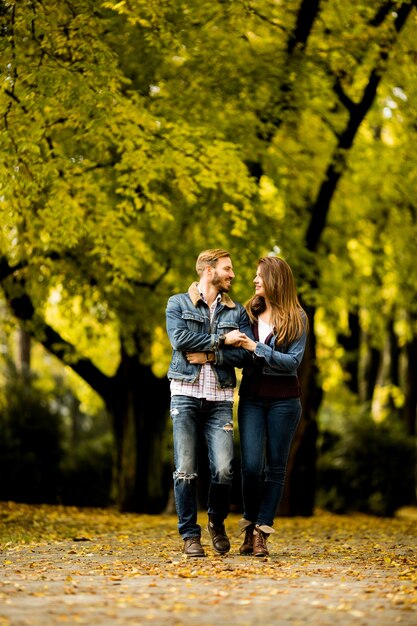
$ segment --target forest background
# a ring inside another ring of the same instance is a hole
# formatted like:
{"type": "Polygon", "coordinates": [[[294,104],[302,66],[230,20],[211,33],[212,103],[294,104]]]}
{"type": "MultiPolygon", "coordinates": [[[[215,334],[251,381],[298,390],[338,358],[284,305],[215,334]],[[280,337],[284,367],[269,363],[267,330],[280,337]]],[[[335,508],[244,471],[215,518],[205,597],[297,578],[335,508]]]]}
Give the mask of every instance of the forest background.
{"type": "MultiPolygon", "coordinates": [[[[202,248],[223,247],[231,251],[236,273],[232,296],[243,303],[253,293],[252,281],[259,256],[279,253],[291,264],[310,324],[309,340],[302,368],[303,416],[292,450],[281,515],[312,515],[317,505],[339,513],[352,509],[386,516],[416,500],[417,312],[416,96],[417,12],[416,1],[266,0],[134,0],[97,2],[93,0],[1,1],[0,188],[1,374],[0,401],[0,500],[103,506],[116,504],[121,511],[156,513],[171,507],[172,458],[167,370],[171,352],[165,329],[165,302],[173,292],[184,291],[195,277],[195,258],[202,248]]],[[[238,478],[232,504],[240,507],[238,478]]],[[[201,496],[206,468],[201,468],[201,496]]],[[[236,434],[236,477],[239,460],[236,434]]]]}

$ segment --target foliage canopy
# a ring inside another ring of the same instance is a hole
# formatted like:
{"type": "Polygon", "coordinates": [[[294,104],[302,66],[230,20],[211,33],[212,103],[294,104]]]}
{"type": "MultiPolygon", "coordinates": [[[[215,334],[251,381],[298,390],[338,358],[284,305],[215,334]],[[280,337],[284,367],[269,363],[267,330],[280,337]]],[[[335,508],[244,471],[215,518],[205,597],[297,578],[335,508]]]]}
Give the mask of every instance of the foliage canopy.
{"type": "MultiPolygon", "coordinates": [[[[238,275],[233,295],[243,301],[249,297],[257,258],[272,251],[283,253],[294,269],[301,294],[313,317],[321,386],[328,392],[346,380],[346,354],[339,337],[349,335],[351,315],[357,316],[367,347],[383,350],[391,327],[400,349],[408,349],[417,336],[416,202],[416,83],[412,72],[417,57],[415,1],[269,0],[165,2],[161,0],[66,0],[30,1],[2,0],[0,118],[0,279],[6,300],[34,337],[78,372],[104,398],[124,356],[135,356],[159,376],[165,376],[170,351],[163,328],[165,301],[172,292],[185,289],[194,277],[194,260],[201,248],[222,246],[231,250],[238,275]]],[[[396,381],[401,403],[408,392],[396,381]]]]}

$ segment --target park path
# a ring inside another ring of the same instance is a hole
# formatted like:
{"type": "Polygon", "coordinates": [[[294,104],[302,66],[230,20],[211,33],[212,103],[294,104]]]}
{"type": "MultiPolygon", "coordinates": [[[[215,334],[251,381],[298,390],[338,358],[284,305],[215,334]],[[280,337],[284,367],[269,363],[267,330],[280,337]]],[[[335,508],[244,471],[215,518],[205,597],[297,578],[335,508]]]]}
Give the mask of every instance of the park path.
{"type": "Polygon", "coordinates": [[[187,559],[181,553],[175,518],[171,516],[122,515],[114,512],[47,507],[25,507],[20,520],[17,511],[21,505],[0,504],[0,520],[3,529],[10,524],[10,537],[3,532],[0,585],[0,626],[52,626],[60,624],[99,626],[121,626],[149,624],[177,626],[267,626],[272,625],[357,626],[417,626],[417,517],[407,513],[396,519],[380,519],[361,515],[339,516],[320,513],[311,518],[289,518],[277,520],[275,533],[270,540],[271,556],[267,558],[241,557],[238,553],[237,515],[230,515],[227,526],[232,543],[230,555],[218,557],[210,547],[207,531],[202,534],[208,557],[201,559],[187,559]]]}

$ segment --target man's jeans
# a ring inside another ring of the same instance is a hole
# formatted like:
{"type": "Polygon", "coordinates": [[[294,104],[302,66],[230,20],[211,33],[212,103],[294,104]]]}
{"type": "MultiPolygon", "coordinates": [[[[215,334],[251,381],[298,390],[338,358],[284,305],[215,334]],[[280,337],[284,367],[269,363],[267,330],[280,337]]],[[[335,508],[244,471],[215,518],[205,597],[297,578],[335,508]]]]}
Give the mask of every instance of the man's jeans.
{"type": "Polygon", "coordinates": [[[283,399],[264,398],[254,399],[240,398],[238,409],[239,431],[240,437],[244,518],[261,526],[266,525],[271,527],[282,496],[284,486],[286,469],[291,443],[301,416],[301,403],[299,398],[283,399]]]}
{"type": "Polygon", "coordinates": [[[175,394],[171,399],[171,416],[173,424],[173,434],[175,470],[173,475],[175,500],[178,517],[178,531],[183,538],[200,536],[201,528],[197,523],[197,492],[198,456],[200,433],[204,435],[207,444],[210,473],[210,483],[208,497],[208,514],[212,515],[214,524],[222,524],[229,512],[230,494],[232,479],[233,441],[233,418],[232,411],[233,403],[228,401],[211,401],[175,394]]]}

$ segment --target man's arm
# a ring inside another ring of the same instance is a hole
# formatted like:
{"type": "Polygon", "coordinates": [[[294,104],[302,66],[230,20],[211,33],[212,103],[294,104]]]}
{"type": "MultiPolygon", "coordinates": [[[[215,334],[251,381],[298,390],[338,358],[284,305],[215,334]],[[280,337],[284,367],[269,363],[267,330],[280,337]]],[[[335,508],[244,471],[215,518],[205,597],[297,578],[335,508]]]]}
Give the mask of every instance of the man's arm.
{"type": "Polygon", "coordinates": [[[172,347],[177,350],[182,351],[196,351],[207,352],[214,351],[217,347],[218,339],[217,335],[208,333],[196,332],[191,331],[183,317],[181,305],[177,296],[171,296],[168,301],[166,311],[166,328],[172,347]]]}

